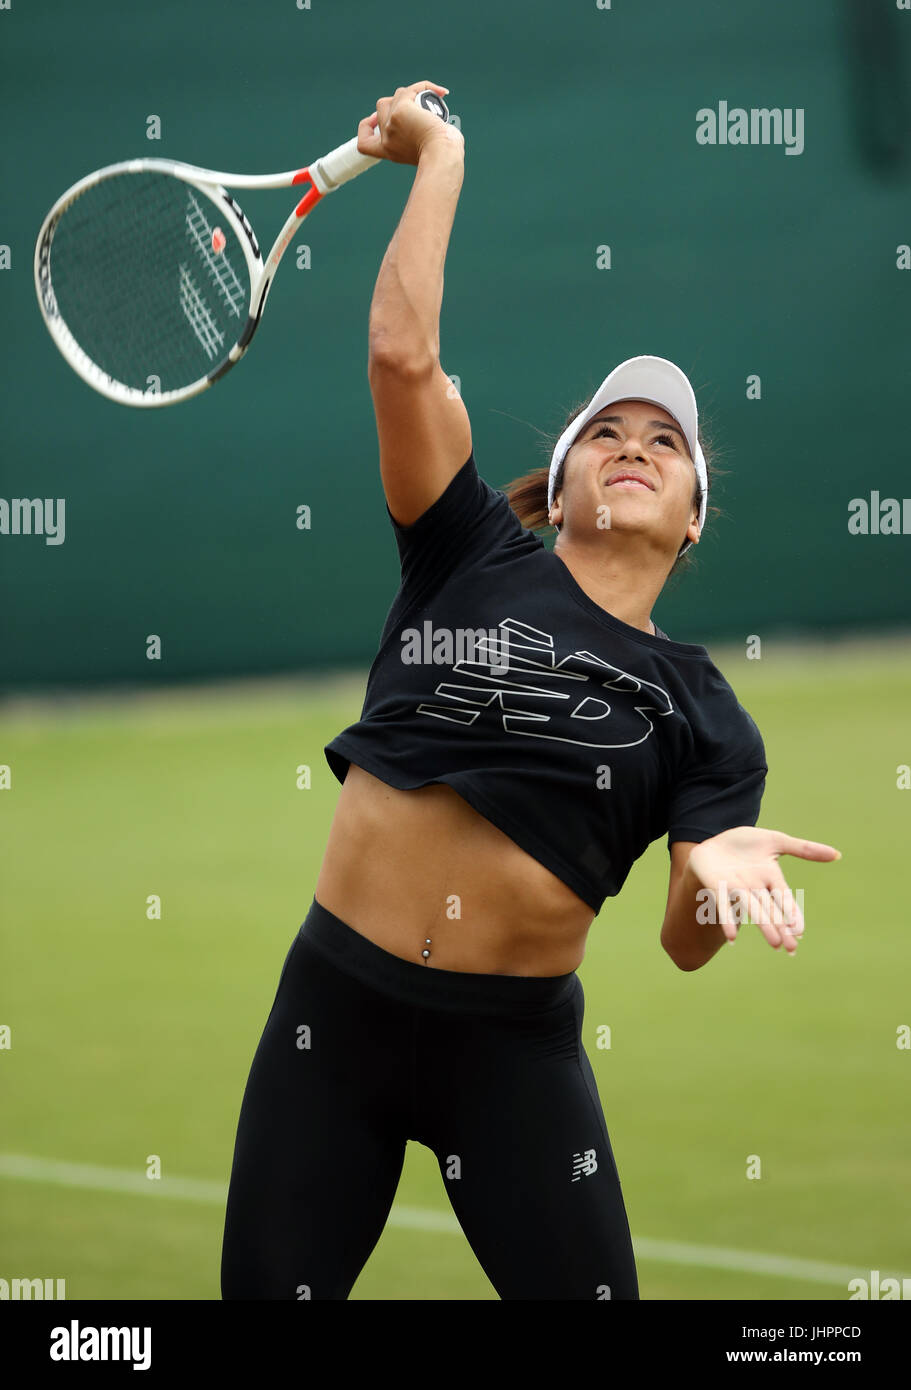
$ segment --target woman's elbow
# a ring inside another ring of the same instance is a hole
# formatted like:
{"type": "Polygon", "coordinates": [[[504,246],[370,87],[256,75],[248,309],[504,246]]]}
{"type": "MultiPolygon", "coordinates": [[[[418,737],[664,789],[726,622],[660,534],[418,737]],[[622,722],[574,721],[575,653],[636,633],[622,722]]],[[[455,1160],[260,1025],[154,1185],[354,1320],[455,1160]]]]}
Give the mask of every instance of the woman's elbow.
{"type": "Polygon", "coordinates": [[[690,973],[702,967],[710,957],[704,957],[700,959],[685,955],[678,950],[673,949],[662,935],[661,945],[667,955],[677,968],[683,972],[690,973]]]}
{"type": "Polygon", "coordinates": [[[401,379],[419,381],[432,376],[438,360],[429,348],[420,348],[415,345],[404,345],[387,337],[381,336],[370,341],[368,351],[368,381],[394,376],[401,379]]]}

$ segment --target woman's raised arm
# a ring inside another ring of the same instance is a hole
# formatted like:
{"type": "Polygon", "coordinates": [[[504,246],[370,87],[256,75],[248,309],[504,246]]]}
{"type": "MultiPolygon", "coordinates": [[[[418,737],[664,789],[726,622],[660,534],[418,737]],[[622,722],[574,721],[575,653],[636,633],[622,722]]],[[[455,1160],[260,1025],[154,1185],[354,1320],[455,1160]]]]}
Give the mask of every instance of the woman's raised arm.
{"type": "Polygon", "coordinates": [[[383,487],[391,514],[404,525],[411,524],[438,498],[472,452],[470,422],[460,395],[440,365],[439,328],[445,258],[464,172],[464,141],[460,131],[419,107],[413,98],[423,87],[444,93],[448,90],[425,80],[397,90],[393,97],[378,99],[376,112],[359,124],[358,150],[375,156],[418,166],[411,192],[380,269],[370,309],[368,376],[376,416],[383,487]]]}

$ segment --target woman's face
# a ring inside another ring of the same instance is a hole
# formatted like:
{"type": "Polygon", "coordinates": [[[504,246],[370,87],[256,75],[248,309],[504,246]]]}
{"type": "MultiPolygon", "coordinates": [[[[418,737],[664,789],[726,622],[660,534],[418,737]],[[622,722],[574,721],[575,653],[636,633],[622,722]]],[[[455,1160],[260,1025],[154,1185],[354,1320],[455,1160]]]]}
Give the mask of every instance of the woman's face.
{"type": "Polygon", "coordinates": [[[618,530],[646,532],[674,558],[686,540],[698,540],[698,510],[693,504],[697,473],[682,431],[672,415],[657,404],[627,399],[606,407],[584,427],[565,456],[562,487],[554,499],[550,520],[561,524],[561,534],[580,535],[590,531],[618,530]],[[610,480],[627,471],[639,476],[645,484],[610,480]]]}

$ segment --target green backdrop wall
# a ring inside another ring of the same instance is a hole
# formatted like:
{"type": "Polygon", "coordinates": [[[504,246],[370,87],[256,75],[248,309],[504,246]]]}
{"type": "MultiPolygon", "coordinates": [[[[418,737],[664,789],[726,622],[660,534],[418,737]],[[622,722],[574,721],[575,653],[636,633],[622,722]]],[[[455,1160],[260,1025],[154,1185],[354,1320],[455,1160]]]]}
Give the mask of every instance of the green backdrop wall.
{"type": "MultiPolygon", "coordinates": [[[[65,543],[2,534],[2,680],[7,689],[311,669],[369,662],[398,579],[397,554],[384,512],[366,364],[367,313],[376,273],[412,183],[412,168],[383,164],[339,194],[301,229],[312,267],[282,264],[254,350],[226,380],[198,399],[166,411],[130,411],[96,396],[62,361],[40,320],[33,287],[32,252],[40,220],[62,189],[97,166],[144,152],[253,173],[293,167],[349,137],[380,96],[425,77],[445,84],[467,140],[466,177],[449,253],[442,321],[442,365],[460,378],[481,473],[496,487],[543,459],[536,430],[558,431],[566,411],[624,357],[650,352],[675,359],[691,377],[728,471],[716,496],[726,515],[708,528],[694,571],[660,597],[654,617],[671,636],[687,642],[906,624],[910,536],[849,534],[850,499],[908,495],[911,271],[899,268],[899,247],[911,241],[908,90],[911,14],[892,1],[618,0],[464,0],[457,4],[265,1],[13,3],[0,11],[0,98],[3,120],[0,237],[11,262],[0,274],[3,498],[65,497],[65,543]],[[804,147],[697,143],[698,110],[729,106],[803,111],[804,147]],[[162,661],[146,660],[147,634],[161,635],[162,661]],[[146,139],[148,116],[160,116],[161,140],[146,139]],[[311,507],[310,530],[295,526],[300,504],[311,507]],[[611,247],[611,269],[598,269],[598,246],[611,247]],[[761,399],[747,399],[749,378],[761,381],[761,399]]],[[[255,193],[240,199],[266,243],[286,215],[287,195],[255,193]]]]}

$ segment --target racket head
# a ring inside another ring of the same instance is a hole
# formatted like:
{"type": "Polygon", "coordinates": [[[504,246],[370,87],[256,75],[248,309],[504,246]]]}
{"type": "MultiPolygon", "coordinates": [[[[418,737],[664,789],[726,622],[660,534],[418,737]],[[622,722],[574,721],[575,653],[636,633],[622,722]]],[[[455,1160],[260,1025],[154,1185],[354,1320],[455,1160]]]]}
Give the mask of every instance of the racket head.
{"type": "Polygon", "coordinates": [[[222,185],[207,181],[205,170],[163,159],[135,159],[100,169],[80,180],[57,200],[42,224],[35,247],[35,283],[39,305],[50,334],[66,361],[95,390],[121,404],[143,407],[167,406],[204,391],[242,357],[257,325],[263,302],[260,292],[264,266],[256,236],[242,209],[222,185]]]}

